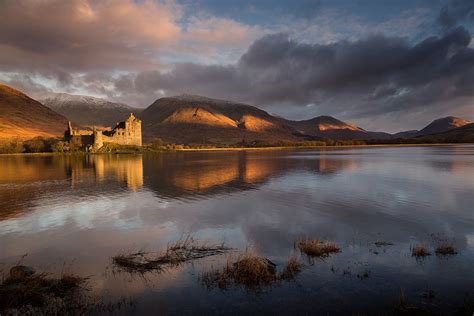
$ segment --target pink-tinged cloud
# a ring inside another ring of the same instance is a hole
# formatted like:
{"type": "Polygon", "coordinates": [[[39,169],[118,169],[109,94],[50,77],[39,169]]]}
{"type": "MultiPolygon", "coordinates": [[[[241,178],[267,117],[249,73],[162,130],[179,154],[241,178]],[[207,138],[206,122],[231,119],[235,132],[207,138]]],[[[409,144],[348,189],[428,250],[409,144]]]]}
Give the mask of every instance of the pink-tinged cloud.
{"type": "Polygon", "coordinates": [[[107,0],[103,1],[85,0],[46,0],[42,1],[26,0],[3,1],[0,13],[0,71],[25,71],[42,73],[51,69],[76,72],[84,72],[105,70],[122,71],[134,71],[164,68],[161,59],[166,56],[176,59],[180,56],[199,55],[205,59],[221,50],[239,50],[237,56],[242,53],[249,44],[259,36],[260,28],[250,27],[232,20],[207,16],[202,18],[195,17],[189,20],[185,29],[179,23],[183,13],[183,7],[171,1],[161,2],[146,0],[137,3],[131,0],[107,0]]]}
{"type": "Polygon", "coordinates": [[[158,58],[152,56],[162,47],[179,38],[180,30],[176,23],[179,13],[179,8],[171,4],[164,4],[148,1],[137,4],[130,0],[99,1],[73,0],[64,1],[56,0],[37,1],[23,0],[19,1],[4,1],[0,13],[0,67],[7,70],[20,68],[33,70],[52,67],[76,71],[95,69],[142,69],[158,65],[158,58]]]}

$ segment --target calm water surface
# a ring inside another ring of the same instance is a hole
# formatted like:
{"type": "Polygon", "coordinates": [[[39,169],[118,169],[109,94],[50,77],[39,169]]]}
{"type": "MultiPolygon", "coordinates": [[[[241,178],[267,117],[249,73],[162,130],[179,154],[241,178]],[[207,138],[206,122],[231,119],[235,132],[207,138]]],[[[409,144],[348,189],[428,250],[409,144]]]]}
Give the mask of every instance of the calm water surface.
{"type": "Polygon", "coordinates": [[[27,253],[24,263],[52,273],[67,269],[81,275],[90,276],[93,292],[109,301],[130,296],[136,304],[121,313],[130,314],[263,313],[338,314],[392,311],[402,290],[409,303],[436,307],[438,311],[452,312],[474,297],[474,146],[419,147],[361,148],[333,150],[293,151],[168,153],[144,155],[36,156],[0,156],[0,268],[8,268],[27,253]],[[305,267],[295,280],[264,289],[258,293],[239,288],[222,291],[218,289],[209,290],[200,283],[200,274],[222,265],[226,260],[226,255],[207,258],[159,273],[148,274],[144,277],[112,272],[110,257],[120,252],[142,249],[152,251],[160,250],[189,232],[197,238],[241,249],[251,247],[277,264],[280,270],[294,249],[294,240],[302,236],[331,239],[342,246],[342,252],[323,260],[310,261],[302,257],[305,267]],[[431,256],[421,261],[411,257],[410,246],[422,241],[433,250],[442,238],[455,244],[460,254],[449,257],[431,256]],[[374,241],[390,241],[393,246],[375,247],[374,241]],[[424,295],[430,289],[436,296],[428,300],[424,295]]]}

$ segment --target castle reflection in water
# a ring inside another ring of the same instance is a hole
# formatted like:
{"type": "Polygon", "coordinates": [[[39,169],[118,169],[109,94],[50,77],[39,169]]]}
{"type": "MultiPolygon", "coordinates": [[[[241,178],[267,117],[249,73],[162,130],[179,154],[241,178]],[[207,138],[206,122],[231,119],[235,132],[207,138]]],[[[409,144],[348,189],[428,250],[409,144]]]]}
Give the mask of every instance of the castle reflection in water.
{"type": "Polygon", "coordinates": [[[86,179],[94,179],[98,183],[111,179],[125,184],[133,191],[135,191],[143,186],[143,159],[141,155],[89,155],[84,157],[84,159],[71,161],[70,171],[71,185],[73,188],[78,184],[82,183],[86,179]]]}
{"type": "Polygon", "coordinates": [[[314,172],[322,176],[329,176],[343,170],[349,171],[357,168],[358,164],[355,160],[335,157],[322,152],[314,158],[309,159],[304,152],[299,153],[269,152],[193,152],[123,155],[86,155],[4,156],[0,157],[0,206],[3,210],[0,215],[1,219],[18,215],[35,205],[40,205],[42,199],[56,198],[57,193],[71,195],[76,197],[113,195],[118,190],[128,190],[135,192],[144,188],[163,198],[177,199],[198,198],[221,193],[252,189],[274,177],[295,169],[314,172]]]}

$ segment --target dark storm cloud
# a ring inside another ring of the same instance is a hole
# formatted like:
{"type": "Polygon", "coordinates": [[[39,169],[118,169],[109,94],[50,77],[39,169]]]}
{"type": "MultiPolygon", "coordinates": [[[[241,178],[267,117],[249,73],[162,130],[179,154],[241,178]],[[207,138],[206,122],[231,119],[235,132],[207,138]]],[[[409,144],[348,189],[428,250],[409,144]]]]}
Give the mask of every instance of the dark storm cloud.
{"type": "Polygon", "coordinates": [[[470,0],[451,0],[447,5],[442,8],[438,17],[437,21],[442,27],[447,28],[451,28],[458,25],[462,21],[466,20],[469,22],[474,22],[474,1],[470,0]]]}
{"type": "Polygon", "coordinates": [[[319,114],[330,114],[353,118],[360,118],[416,109],[448,110],[456,98],[473,96],[472,84],[474,77],[474,50],[468,47],[472,36],[463,28],[459,27],[438,37],[429,37],[416,44],[410,44],[406,39],[375,36],[355,42],[343,41],[327,45],[313,45],[296,42],[284,34],[268,35],[254,42],[236,64],[225,66],[211,66],[192,64],[177,64],[170,72],[162,73],[155,71],[120,77],[116,82],[117,91],[129,101],[140,95],[146,95],[152,98],[185,92],[235,100],[264,105],[275,105],[282,104],[300,106],[314,103],[319,114]]]}

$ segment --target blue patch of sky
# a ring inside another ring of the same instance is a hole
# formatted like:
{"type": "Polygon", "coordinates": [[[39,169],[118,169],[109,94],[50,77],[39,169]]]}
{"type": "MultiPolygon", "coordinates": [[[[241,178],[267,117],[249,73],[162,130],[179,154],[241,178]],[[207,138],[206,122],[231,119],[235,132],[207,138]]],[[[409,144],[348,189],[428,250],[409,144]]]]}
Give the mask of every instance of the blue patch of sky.
{"type": "Polygon", "coordinates": [[[358,0],[354,1],[344,0],[319,1],[315,0],[261,0],[257,1],[245,0],[177,0],[188,9],[185,17],[191,15],[199,10],[204,10],[215,16],[230,18],[251,25],[266,25],[279,24],[283,18],[309,19],[321,14],[326,10],[336,10],[342,14],[351,14],[359,17],[368,23],[373,24],[382,22],[388,18],[394,17],[407,10],[423,7],[432,8],[437,12],[447,1],[419,0],[388,0],[380,1],[358,0]]]}

